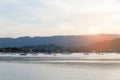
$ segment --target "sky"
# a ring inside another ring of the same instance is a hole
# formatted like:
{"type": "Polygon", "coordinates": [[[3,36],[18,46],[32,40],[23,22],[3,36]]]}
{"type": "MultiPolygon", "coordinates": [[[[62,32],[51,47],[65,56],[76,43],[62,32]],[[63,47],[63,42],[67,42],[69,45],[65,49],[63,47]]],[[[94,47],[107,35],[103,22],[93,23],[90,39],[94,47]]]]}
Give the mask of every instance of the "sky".
{"type": "Polygon", "coordinates": [[[29,36],[43,36],[62,35],[77,35],[94,34],[105,33],[120,34],[120,0],[0,0],[0,37],[10,37],[29,36]]]}

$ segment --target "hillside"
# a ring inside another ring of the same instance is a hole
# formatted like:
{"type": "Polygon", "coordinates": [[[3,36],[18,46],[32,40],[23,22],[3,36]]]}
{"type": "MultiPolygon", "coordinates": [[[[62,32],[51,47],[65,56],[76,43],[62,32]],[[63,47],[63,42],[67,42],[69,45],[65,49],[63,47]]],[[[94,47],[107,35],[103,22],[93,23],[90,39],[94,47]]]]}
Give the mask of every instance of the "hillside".
{"type": "Polygon", "coordinates": [[[99,42],[95,44],[91,45],[87,47],[89,51],[93,51],[92,50],[96,52],[120,52],[120,38],[112,40],[110,40],[99,42]]]}
{"type": "Polygon", "coordinates": [[[110,40],[114,39],[119,38],[119,35],[111,34],[100,34],[96,35],[87,35],[71,36],[59,36],[43,37],[27,37],[11,38],[0,38],[0,46],[1,48],[6,47],[16,47],[29,46],[44,45],[53,44],[61,46],[72,47],[78,47],[90,45],[92,44],[106,40],[110,40]]]}

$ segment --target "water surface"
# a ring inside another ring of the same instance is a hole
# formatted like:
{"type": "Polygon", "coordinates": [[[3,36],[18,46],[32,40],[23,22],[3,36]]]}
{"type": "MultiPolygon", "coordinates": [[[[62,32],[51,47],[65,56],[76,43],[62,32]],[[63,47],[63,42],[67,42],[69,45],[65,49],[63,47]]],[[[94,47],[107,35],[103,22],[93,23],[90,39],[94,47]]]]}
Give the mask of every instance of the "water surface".
{"type": "Polygon", "coordinates": [[[65,60],[58,60],[50,59],[52,60],[38,61],[1,61],[0,64],[0,80],[120,80],[120,75],[119,77],[120,71],[120,64],[119,60],[115,60],[111,61],[107,60],[108,61],[100,60],[71,60],[73,59],[65,60]]]}

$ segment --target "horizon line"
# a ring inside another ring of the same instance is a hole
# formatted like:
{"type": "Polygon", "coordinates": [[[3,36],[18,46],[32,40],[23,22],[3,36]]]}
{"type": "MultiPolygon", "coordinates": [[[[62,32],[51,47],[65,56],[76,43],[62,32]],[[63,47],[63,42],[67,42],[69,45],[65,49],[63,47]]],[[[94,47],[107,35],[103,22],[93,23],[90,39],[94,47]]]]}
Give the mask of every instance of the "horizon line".
{"type": "Polygon", "coordinates": [[[120,35],[120,34],[116,33],[99,33],[97,34],[84,34],[72,35],[73,34],[69,35],[54,35],[42,36],[37,36],[39,35],[33,36],[26,36],[28,35],[23,36],[11,37],[0,37],[1,38],[15,38],[28,37],[32,38],[37,37],[51,37],[64,36],[62,37],[67,36],[86,36],[99,35],[120,35]]]}

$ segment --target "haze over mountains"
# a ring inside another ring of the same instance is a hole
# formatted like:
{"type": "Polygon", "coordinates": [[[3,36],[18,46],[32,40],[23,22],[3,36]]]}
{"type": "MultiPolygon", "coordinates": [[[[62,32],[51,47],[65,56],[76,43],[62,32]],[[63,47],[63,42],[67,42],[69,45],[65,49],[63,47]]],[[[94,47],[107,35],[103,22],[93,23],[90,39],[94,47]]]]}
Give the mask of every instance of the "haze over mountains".
{"type": "Polygon", "coordinates": [[[0,38],[0,46],[1,48],[6,47],[18,47],[27,46],[31,46],[44,45],[53,44],[61,46],[70,47],[79,47],[91,45],[97,43],[104,41],[114,40],[115,39],[120,38],[120,35],[114,34],[97,34],[95,35],[87,35],[71,36],[59,36],[43,37],[27,37],[11,38],[0,38]]]}
{"type": "Polygon", "coordinates": [[[104,41],[96,43],[96,44],[91,45],[87,47],[89,50],[94,50],[98,52],[98,50],[102,50],[102,52],[107,52],[105,51],[112,52],[120,52],[120,38],[116,38],[118,39],[108,40],[104,41]]]}

